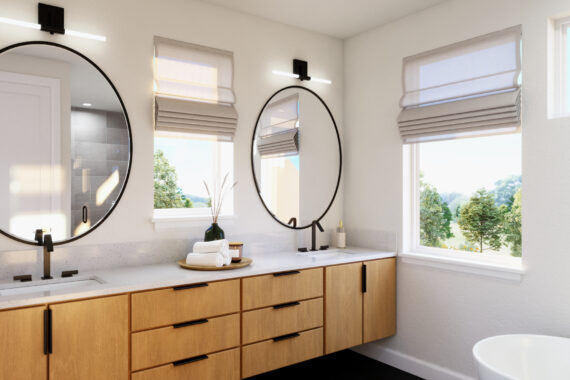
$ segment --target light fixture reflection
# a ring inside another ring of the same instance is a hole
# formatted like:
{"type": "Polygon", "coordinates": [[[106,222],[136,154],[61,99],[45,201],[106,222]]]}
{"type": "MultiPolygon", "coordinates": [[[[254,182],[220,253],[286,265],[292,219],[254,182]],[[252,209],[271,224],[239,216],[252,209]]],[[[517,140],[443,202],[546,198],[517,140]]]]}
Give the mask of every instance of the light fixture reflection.
{"type": "Polygon", "coordinates": [[[96,192],[96,205],[101,206],[107,199],[118,185],[119,183],[119,175],[118,170],[115,170],[99,187],[96,192]]]}

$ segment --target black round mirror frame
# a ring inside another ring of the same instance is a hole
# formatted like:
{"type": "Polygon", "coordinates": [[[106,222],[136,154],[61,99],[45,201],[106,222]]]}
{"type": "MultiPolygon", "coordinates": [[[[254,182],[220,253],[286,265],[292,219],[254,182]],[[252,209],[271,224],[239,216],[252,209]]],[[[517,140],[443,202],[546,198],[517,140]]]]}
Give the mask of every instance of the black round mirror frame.
{"type": "Polygon", "coordinates": [[[253,132],[251,146],[251,167],[254,183],[259,197],[264,207],[271,216],[281,225],[290,229],[301,230],[311,227],[311,224],[299,227],[293,227],[279,220],[271,211],[263,199],[260,187],[255,176],[254,159],[254,147],[258,125],[262,114],[266,107],[273,98],[280,93],[286,90],[295,88],[307,91],[314,95],[322,104],[328,113],[333,123],[337,139],[339,152],[339,166],[337,183],[332,197],[330,202],[320,217],[314,220],[318,222],[325,216],[332,206],[338,192],[341,178],[342,168],[342,152],[340,136],[336,122],[329,108],[322,98],[314,91],[305,87],[296,85],[286,87],[282,88],[272,94],[262,107],[258,115],[253,132]]]}
{"type": "MultiPolygon", "coordinates": [[[[131,127],[127,111],[121,96],[112,82],[102,69],[97,66],[93,61],[81,53],[73,49],[61,44],[45,41],[28,41],[11,45],[4,48],[0,49],[0,55],[9,50],[20,47],[30,45],[48,45],[64,49],[79,56],[92,65],[105,79],[111,87],[116,95],[121,105],[127,126],[129,141],[129,161],[124,182],[117,199],[104,216],[99,220],[93,226],[83,233],[65,240],[59,241],[54,241],[53,246],[65,244],[77,240],[87,235],[92,232],[104,222],[114,210],[122,197],[128,182],[132,165],[133,147],[131,127]]],[[[1,229],[0,228],[0,233],[7,237],[22,243],[37,246],[37,242],[19,238],[1,229]]]]}

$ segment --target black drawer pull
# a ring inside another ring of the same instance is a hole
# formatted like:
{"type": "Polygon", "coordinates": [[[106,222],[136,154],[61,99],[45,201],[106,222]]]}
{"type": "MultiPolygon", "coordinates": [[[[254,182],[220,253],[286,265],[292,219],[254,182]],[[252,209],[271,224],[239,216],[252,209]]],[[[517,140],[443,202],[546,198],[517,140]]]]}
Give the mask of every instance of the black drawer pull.
{"type": "Polygon", "coordinates": [[[286,303],[273,306],[274,309],[280,309],[295,306],[300,305],[300,302],[289,302],[291,303],[286,303]]]}
{"type": "Polygon", "coordinates": [[[366,264],[362,264],[362,292],[365,293],[366,293],[367,289],[367,269],[366,264]]]}
{"type": "Polygon", "coordinates": [[[172,364],[175,366],[179,366],[195,362],[203,360],[208,359],[208,356],[206,355],[201,355],[199,356],[198,356],[190,358],[177,361],[173,362],[172,364]]]}
{"type": "Polygon", "coordinates": [[[173,287],[173,290],[177,291],[181,290],[192,289],[197,288],[206,287],[209,285],[206,283],[202,283],[198,284],[195,284],[179,286],[173,287]]]}
{"type": "Polygon", "coordinates": [[[300,335],[299,333],[291,333],[293,334],[289,334],[273,338],[273,341],[276,342],[282,341],[284,340],[291,339],[297,337],[301,336],[300,335]]]}
{"type": "Polygon", "coordinates": [[[292,271],[282,272],[278,273],[274,273],[273,276],[278,277],[285,276],[289,275],[300,274],[300,271],[296,270],[294,270],[292,271]]]}
{"type": "Polygon", "coordinates": [[[52,353],[52,311],[51,309],[47,309],[45,310],[44,311],[44,354],[47,355],[52,353]]]}
{"type": "Polygon", "coordinates": [[[172,326],[175,328],[179,328],[196,325],[203,324],[208,322],[208,319],[200,319],[202,320],[198,320],[186,322],[175,324],[172,326]]]}

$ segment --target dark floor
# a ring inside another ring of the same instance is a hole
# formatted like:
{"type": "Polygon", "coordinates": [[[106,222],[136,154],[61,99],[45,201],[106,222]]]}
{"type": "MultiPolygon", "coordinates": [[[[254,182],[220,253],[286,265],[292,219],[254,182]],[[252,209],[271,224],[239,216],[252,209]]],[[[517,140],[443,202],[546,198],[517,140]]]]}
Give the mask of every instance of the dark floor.
{"type": "Polygon", "coordinates": [[[321,357],[250,378],[252,380],[277,380],[281,379],[294,380],[342,380],[346,379],[351,380],[369,379],[378,380],[420,380],[420,378],[357,353],[349,350],[346,350],[321,357]]]}

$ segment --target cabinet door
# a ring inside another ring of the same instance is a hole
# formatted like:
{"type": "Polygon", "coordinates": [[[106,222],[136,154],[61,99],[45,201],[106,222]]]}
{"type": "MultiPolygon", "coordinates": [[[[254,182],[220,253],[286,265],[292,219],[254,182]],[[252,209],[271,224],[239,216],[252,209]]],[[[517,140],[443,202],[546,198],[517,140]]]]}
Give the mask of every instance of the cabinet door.
{"type": "Polygon", "coordinates": [[[52,352],[50,356],[49,375],[50,380],[112,380],[129,379],[129,356],[128,295],[117,296],[51,305],[52,313],[52,352]]]}
{"type": "Polygon", "coordinates": [[[43,314],[45,307],[37,307],[0,312],[0,380],[41,380],[47,378],[47,357],[44,353],[44,329],[43,314]]]}
{"type": "Polygon", "coordinates": [[[325,354],[327,354],[358,345],[362,343],[362,309],[363,305],[362,288],[362,263],[354,263],[327,267],[325,277],[325,326],[326,330],[325,339],[325,354]]]}
{"type": "Polygon", "coordinates": [[[366,270],[366,292],[364,292],[364,318],[363,339],[364,343],[373,341],[394,335],[396,331],[396,262],[395,258],[377,260],[365,262],[366,270]]]}

